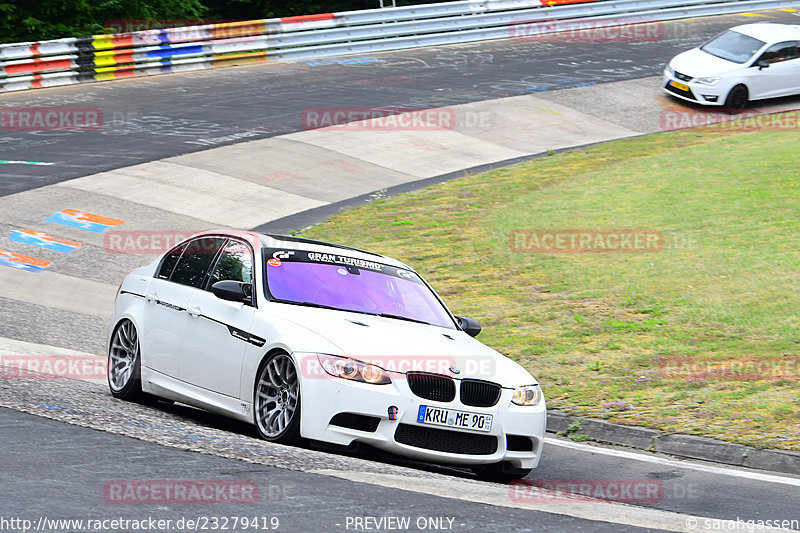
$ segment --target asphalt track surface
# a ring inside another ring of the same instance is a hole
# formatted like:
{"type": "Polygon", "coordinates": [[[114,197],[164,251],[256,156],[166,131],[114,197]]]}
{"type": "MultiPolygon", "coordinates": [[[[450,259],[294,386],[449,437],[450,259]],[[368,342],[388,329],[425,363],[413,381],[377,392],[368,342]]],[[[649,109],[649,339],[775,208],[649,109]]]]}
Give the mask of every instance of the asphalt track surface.
{"type": "MultiPolygon", "coordinates": [[[[0,408],[1,459],[0,478],[0,518],[172,518],[206,516],[277,516],[283,531],[347,531],[347,517],[366,516],[453,517],[452,531],[646,531],[649,524],[640,519],[636,528],[600,514],[588,520],[568,511],[547,512],[480,503],[480,489],[493,490],[492,484],[479,484],[464,470],[418,464],[380,455],[324,454],[303,448],[269,449],[269,456],[256,462],[213,444],[226,437],[261,447],[249,427],[181,406],[161,404],[154,408],[123,404],[111,398],[100,383],[22,383],[4,379],[3,392],[29,396],[22,411],[0,408]],[[103,498],[103,488],[109,480],[249,480],[259,485],[259,503],[246,505],[116,504],[103,498]],[[96,412],[136,422],[140,433],[114,429],[105,421],[76,421],[76,414],[96,412]],[[189,428],[200,436],[189,452],[177,438],[160,438],[159,427],[189,428]],[[396,488],[379,474],[420,475],[416,488],[396,488]],[[465,483],[459,497],[435,495],[440,484],[465,483]]],[[[102,171],[223,145],[301,130],[303,109],[326,107],[356,107],[429,108],[658,75],[669,57],[746,18],[728,16],[667,24],[659,40],[633,43],[516,42],[499,41],[285,64],[272,64],[0,95],[2,107],[60,106],[101,109],[105,121],[101,130],[85,132],[0,132],[0,159],[53,163],[49,166],[0,165],[0,196],[102,171]]],[[[535,480],[639,479],[660,481],[665,491],[657,501],[635,503],[641,508],[729,520],[799,520],[797,478],[778,479],[756,473],[641,454],[635,456],[601,447],[549,442],[540,467],[529,476],[535,480]]],[[[46,327],[77,336],[81,326],[65,314],[63,322],[46,327]]],[[[796,21],[796,15],[771,11],[770,20],[796,21]]],[[[47,530],[78,530],[54,527],[47,530]]]]}
{"type": "Polygon", "coordinates": [[[4,454],[8,459],[0,475],[0,483],[14,486],[19,496],[4,502],[2,515],[38,521],[43,516],[52,519],[98,519],[119,518],[133,520],[148,518],[179,520],[203,517],[265,517],[270,526],[273,517],[278,519],[277,531],[352,531],[355,517],[410,517],[413,525],[420,519],[442,518],[450,531],[485,531],[490,523],[493,530],[504,531],[646,532],[655,530],[597,522],[534,511],[517,510],[476,503],[465,503],[439,497],[421,497],[411,492],[318,475],[243,463],[235,460],[176,450],[119,436],[49,421],[35,416],[0,408],[0,427],[6,435],[22,438],[4,439],[4,454]],[[212,504],[127,505],[116,500],[110,491],[104,492],[105,485],[133,479],[186,480],[206,480],[255,483],[258,487],[258,499],[256,503],[212,504]],[[48,439],[36,443],[41,459],[34,464],[17,458],[27,458],[31,442],[25,436],[46,434],[48,439]],[[55,477],[42,472],[59,473],[55,477]]]}
{"type": "MultiPolygon", "coordinates": [[[[103,127],[93,131],[71,132],[33,132],[0,130],[0,160],[52,163],[48,166],[16,164],[0,166],[0,196],[85,175],[238,142],[304,130],[303,110],[325,108],[370,108],[423,109],[659,75],[669,58],[733,25],[755,20],[749,17],[735,15],[668,22],[658,25],[650,36],[639,42],[581,42],[579,37],[544,42],[504,40],[286,63],[273,63],[4,94],[0,95],[2,108],[57,107],[100,110],[103,127]]],[[[767,20],[795,23],[799,19],[794,13],[771,11],[767,20]]]]}

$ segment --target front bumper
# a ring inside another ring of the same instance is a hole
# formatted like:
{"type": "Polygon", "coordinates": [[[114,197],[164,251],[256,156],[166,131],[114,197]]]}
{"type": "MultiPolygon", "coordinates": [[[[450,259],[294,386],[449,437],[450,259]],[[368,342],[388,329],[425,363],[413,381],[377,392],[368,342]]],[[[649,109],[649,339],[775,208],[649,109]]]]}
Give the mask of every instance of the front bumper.
{"type": "Polygon", "coordinates": [[[683,81],[668,71],[664,71],[662,89],[670,95],[689,101],[703,105],[714,106],[723,106],[728,93],[719,84],[711,86],[690,81],[683,81]]]}
{"type": "Polygon", "coordinates": [[[479,465],[508,461],[513,468],[527,469],[535,468],[540,460],[546,423],[546,409],[544,397],[537,406],[518,406],[511,403],[512,390],[503,389],[498,404],[488,409],[461,404],[458,393],[455,400],[446,403],[429,400],[414,395],[404,375],[391,373],[392,383],[387,385],[372,385],[331,377],[319,377],[303,380],[301,392],[302,403],[301,435],[306,438],[342,445],[360,442],[397,454],[426,461],[464,465],[479,465]],[[417,418],[420,404],[493,416],[491,432],[469,431],[418,423],[417,418]],[[367,421],[375,424],[348,423],[349,427],[343,427],[341,412],[348,420],[367,421]],[[396,420],[389,420],[390,407],[397,407],[396,420]]]}

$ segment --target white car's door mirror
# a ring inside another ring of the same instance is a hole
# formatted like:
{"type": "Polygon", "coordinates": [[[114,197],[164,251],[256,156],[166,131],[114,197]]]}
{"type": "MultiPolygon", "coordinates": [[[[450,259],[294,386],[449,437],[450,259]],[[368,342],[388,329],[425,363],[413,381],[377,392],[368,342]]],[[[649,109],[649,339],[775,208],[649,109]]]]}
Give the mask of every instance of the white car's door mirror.
{"type": "Polygon", "coordinates": [[[755,62],[755,66],[756,66],[761,70],[765,68],[768,68],[770,64],[767,60],[761,59],[760,59],[755,62]]]}
{"type": "Polygon", "coordinates": [[[250,294],[251,292],[251,284],[232,280],[222,280],[213,284],[211,288],[212,293],[217,297],[224,300],[242,303],[251,304],[252,299],[250,294]]]}
{"type": "Polygon", "coordinates": [[[460,316],[456,316],[460,329],[467,333],[469,336],[475,337],[481,332],[482,328],[478,321],[467,317],[460,316]]]}

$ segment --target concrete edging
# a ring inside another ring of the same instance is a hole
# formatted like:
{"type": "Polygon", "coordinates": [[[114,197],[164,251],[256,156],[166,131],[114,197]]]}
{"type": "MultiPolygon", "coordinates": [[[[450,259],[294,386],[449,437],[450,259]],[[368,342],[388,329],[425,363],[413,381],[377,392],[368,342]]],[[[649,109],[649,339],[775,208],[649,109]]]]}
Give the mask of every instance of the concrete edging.
{"type": "Polygon", "coordinates": [[[761,449],[740,444],[726,442],[710,438],[674,433],[667,433],[650,428],[615,424],[600,419],[572,416],[557,410],[548,410],[547,421],[547,431],[565,436],[580,435],[587,440],[603,443],[623,446],[687,458],[696,459],[749,468],[766,470],[789,474],[800,474],[800,452],[772,449],[761,449]]]}

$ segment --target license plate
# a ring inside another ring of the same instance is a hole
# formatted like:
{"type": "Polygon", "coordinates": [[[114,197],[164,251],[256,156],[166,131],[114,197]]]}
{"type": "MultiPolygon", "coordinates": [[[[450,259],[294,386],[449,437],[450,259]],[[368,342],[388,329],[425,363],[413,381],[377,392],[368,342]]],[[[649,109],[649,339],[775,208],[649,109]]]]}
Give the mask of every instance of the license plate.
{"type": "Polygon", "coordinates": [[[670,85],[680,90],[685,91],[689,91],[689,86],[685,84],[672,80],[669,81],[670,85]]]}
{"type": "Polygon", "coordinates": [[[420,405],[417,419],[419,423],[433,425],[449,427],[456,429],[463,429],[487,432],[491,431],[492,421],[492,415],[466,412],[423,405],[420,405]]]}

